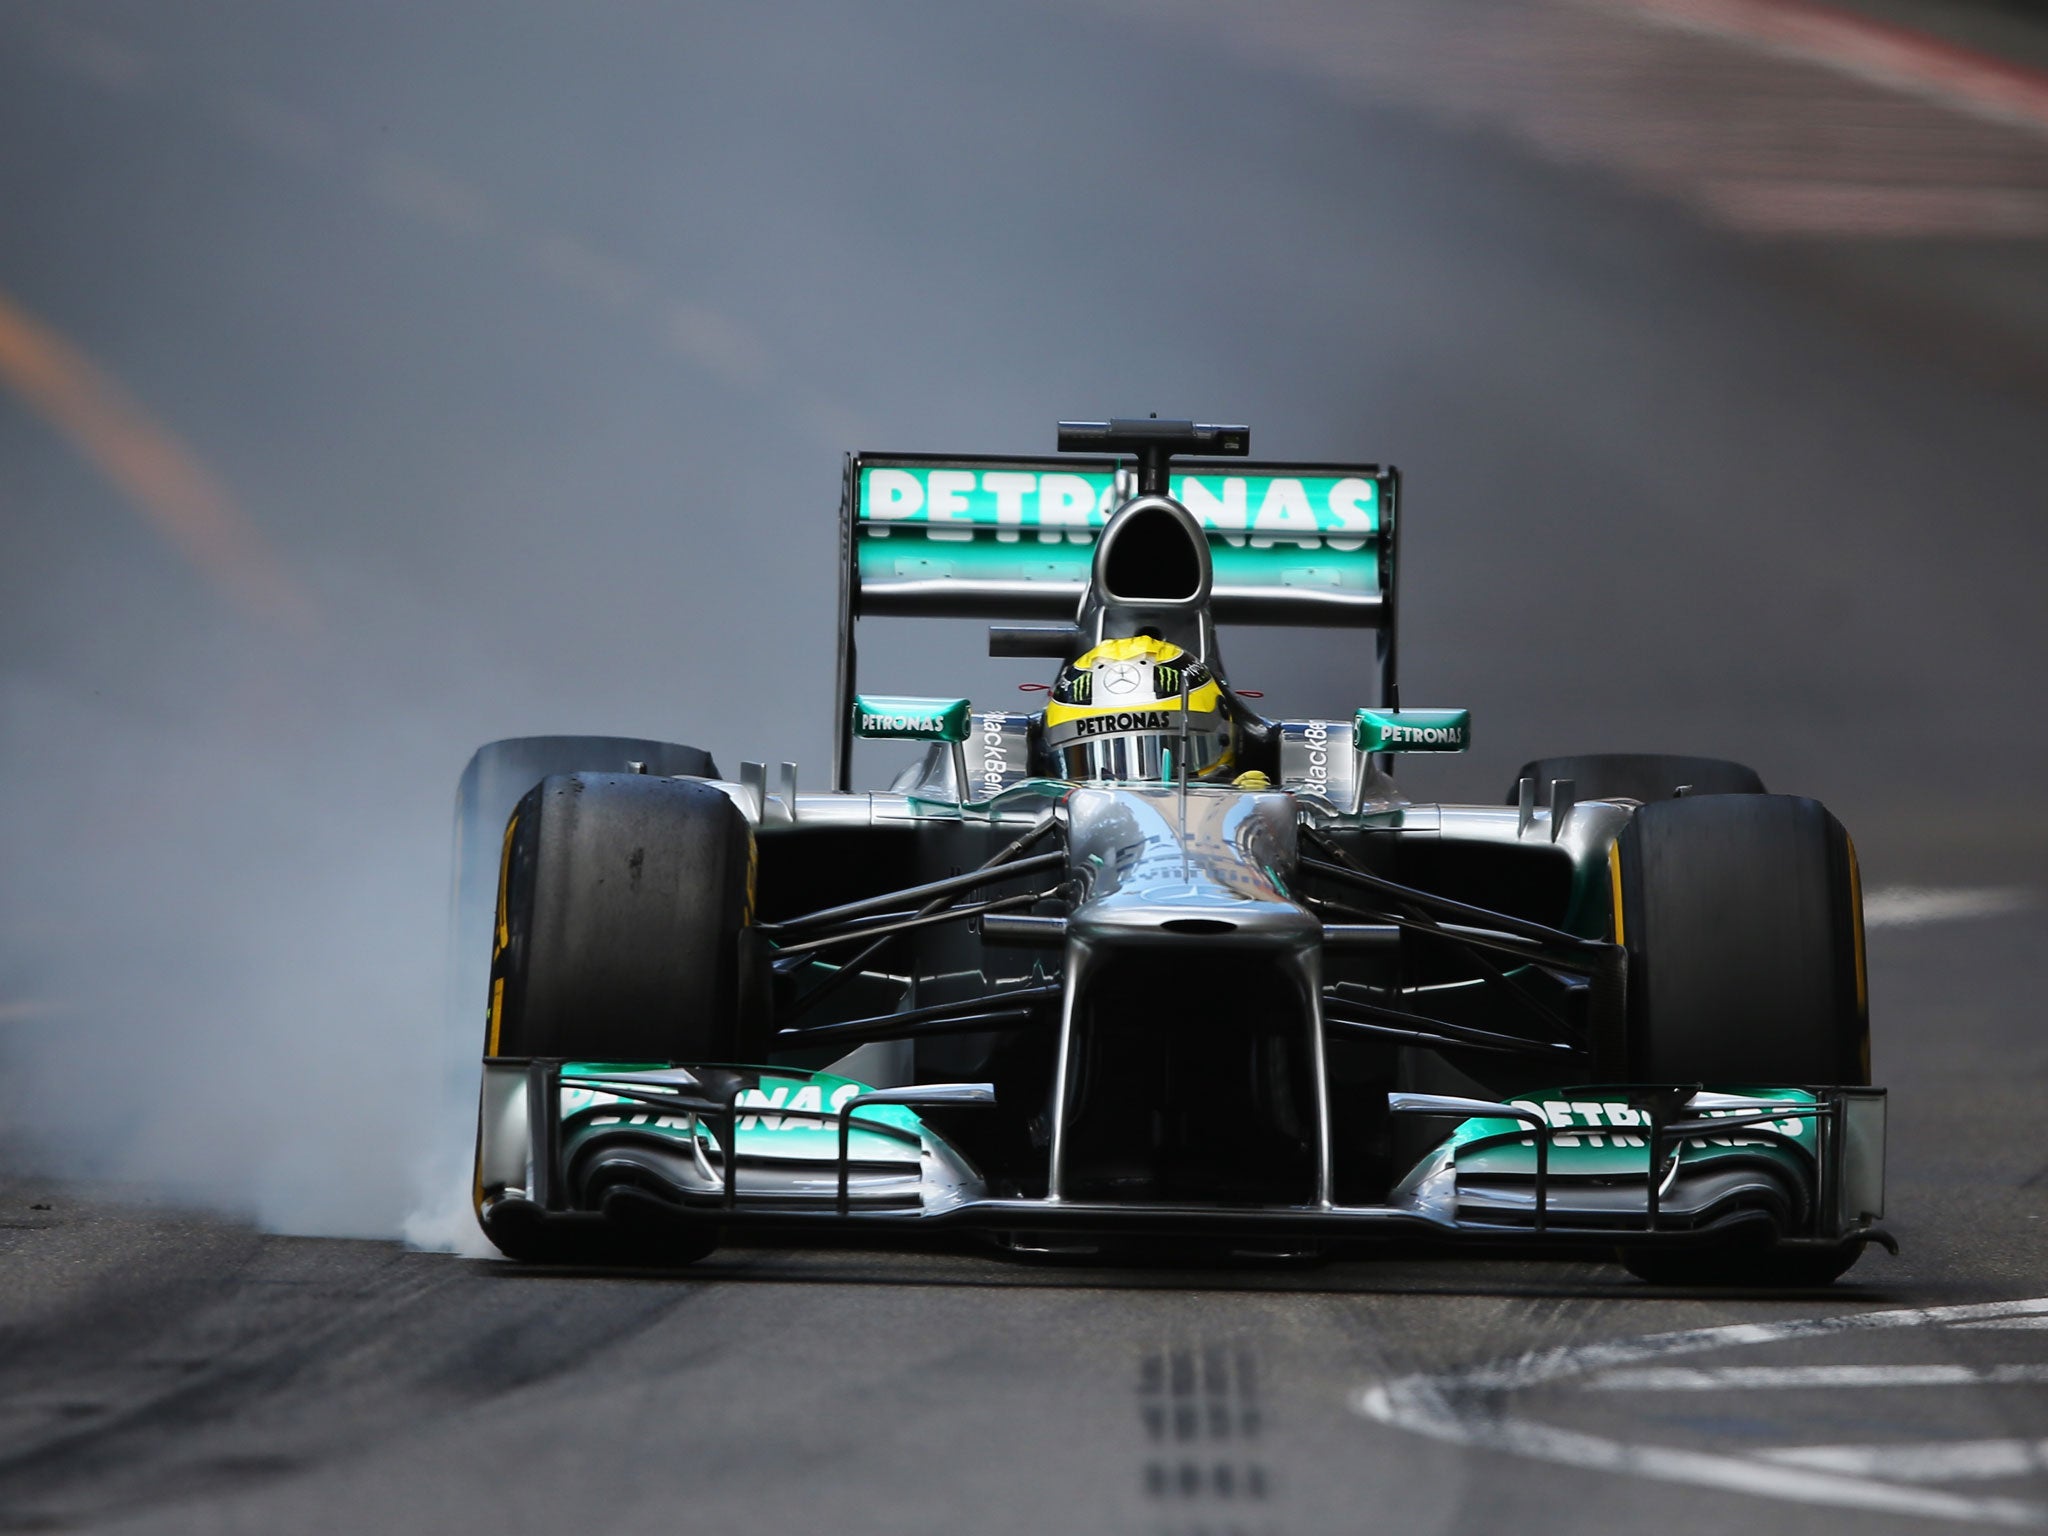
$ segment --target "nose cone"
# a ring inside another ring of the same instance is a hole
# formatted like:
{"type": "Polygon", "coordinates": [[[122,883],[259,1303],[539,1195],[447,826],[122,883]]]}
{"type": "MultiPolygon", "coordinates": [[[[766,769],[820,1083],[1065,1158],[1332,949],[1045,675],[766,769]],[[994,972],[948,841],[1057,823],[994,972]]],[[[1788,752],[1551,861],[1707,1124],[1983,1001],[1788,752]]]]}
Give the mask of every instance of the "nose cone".
{"type": "Polygon", "coordinates": [[[1295,812],[1291,797],[1280,794],[1252,794],[1214,785],[1188,788],[1076,789],[1069,798],[1071,870],[1082,894],[1068,921],[1069,938],[1105,945],[1168,943],[1293,947],[1318,941],[1321,922],[1290,898],[1286,888],[1296,861],[1295,812]]]}

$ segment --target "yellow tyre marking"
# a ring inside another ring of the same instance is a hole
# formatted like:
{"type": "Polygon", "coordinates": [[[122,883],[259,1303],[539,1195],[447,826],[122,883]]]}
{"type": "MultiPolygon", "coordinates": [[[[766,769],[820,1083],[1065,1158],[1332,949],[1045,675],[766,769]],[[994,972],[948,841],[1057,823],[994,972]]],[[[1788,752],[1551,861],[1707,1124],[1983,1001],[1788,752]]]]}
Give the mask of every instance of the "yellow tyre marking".
{"type": "MultiPolygon", "coordinates": [[[[509,865],[512,842],[520,820],[516,810],[508,821],[501,849],[500,871],[493,942],[492,965],[494,970],[509,943],[508,910],[509,865]]],[[[487,1036],[486,1056],[497,1056],[499,1047],[504,981],[501,975],[492,978],[487,1036]]]]}
{"type": "Polygon", "coordinates": [[[1613,942],[1618,945],[1625,944],[1625,930],[1622,882],[1618,840],[1610,845],[1609,856],[1612,908],[1613,942]]]}
{"type": "Polygon", "coordinates": [[[511,844],[518,825],[518,816],[516,810],[508,822],[501,847],[500,879],[497,896],[493,962],[510,943],[507,917],[507,898],[511,844]]]}
{"type": "Polygon", "coordinates": [[[499,1054],[499,1040],[504,982],[502,977],[493,978],[487,1036],[486,1055],[494,1057],[499,1054]]]}

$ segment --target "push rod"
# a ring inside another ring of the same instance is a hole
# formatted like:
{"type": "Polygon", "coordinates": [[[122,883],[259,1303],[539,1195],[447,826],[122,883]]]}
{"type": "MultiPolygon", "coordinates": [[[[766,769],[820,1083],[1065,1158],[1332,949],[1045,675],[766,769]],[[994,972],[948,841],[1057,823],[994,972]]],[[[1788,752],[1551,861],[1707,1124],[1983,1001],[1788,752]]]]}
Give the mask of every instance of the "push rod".
{"type": "Polygon", "coordinates": [[[1332,1014],[1325,1014],[1325,1022],[1341,1030],[1399,1043],[1439,1049],[1454,1048],[1520,1055],[1528,1055],[1547,1048],[1532,1045],[1528,1042],[1516,1042],[1510,1045],[1484,1045],[1448,1037],[1424,1030],[1392,1027],[1386,1025],[1342,1018],[1332,1014]]]}
{"type": "Polygon", "coordinates": [[[1019,1006],[1057,998],[1063,990],[1058,984],[1021,988],[934,1004],[889,1014],[819,1025],[778,1029],[778,1037],[800,1044],[810,1040],[842,1038],[850,1032],[873,1028],[914,1026],[951,1020],[964,1014],[978,1015],[992,1009],[1015,1009],[1019,1006]]]}
{"type": "Polygon", "coordinates": [[[838,923],[906,904],[926,902],[997,881],[1063,865],[1065,854],[1058,851],[985,868],[825,909],[775,923],[758,924],[759,931],[769,936],[838,923]]]}
{"type": "Polygon", "coordinates": [[[1054,893],[1034,891],[966,906],[948,907],[934,911],[922,911],[883,922],[870,923],[845,932],[830,934],[777,947],[777,957],[795,955],[838,944],[879,937],[1031,904],[1046,899],[1054,893]]]}
{"type": "Polygon", "coordinates": [[[1304,858],[1300,866],[1305,870],[1369,889],[1390,899],[1463,922],[1570,950],[1605,947],[1605,941],[1590,939],[1525,919],[1470,905],[1382,878],[1351,865],[1304,858]]]}
{"type": "MultiPolygon", "coordinates": [[[[864,970],[894,938],[894,934],[882,934],[808,993],[795,1001],[784,1017],[792,1018],[809,1010],[836,992],[864,970]]],[[[1058,821],[1056,815],[1048,814],[984,863],[982,870],[996,869],[1018,859],[1026,850],[1053,830],[1058,821]]],[[[926,905],[924,913],[936,913],[948,899],[942,895],[926,905]]]]}
{"type": "Polygon", "coordinates": [[[965,1015],[954,1015],[920,1023],[907,1023],[898,1015],[779,1031],[778,1045],[785,1048],[822,1044],[858,1043],[999,1030],[1031,1020],[1034,1010],[1023,1008],[1006,1008],[965,1015]]]}
{"type": "Polygon", "coordinates": [[[1595,965],[1530,953],[1521,940],[1506,936],[1496,937],[1464,930],[1453,930],[1429,920],[1384,913],[1367,913],[1339,902],[1310,897],[1319,908],[1350,916],[1370,916],[1406,931],[1412,931],[1439,938],[1459,949],[1486,981],[1504,987],[1552,1030],[1569,1037],[1580,1032],[1574,1027],[1517,978],[1491,961],[1485,951],[1490,949],[1573,972],[1597,970],[1595,965]]]}
{"type": "Polygon", "coordinates": [[[1537,1041],[1452,1023],[1344,996],[1325,993],[1324,998],[1325,1015],[1348,1023],[1360,1021],[1343,1019],[1342,1015],[1350,1011],[1376,1023],[1426,1031],[1449,1043],[1491,1050],[1511,1050],[1534,1055],[1575,1054],[1580,1048],[1565,1042],[1537,1041]]]}

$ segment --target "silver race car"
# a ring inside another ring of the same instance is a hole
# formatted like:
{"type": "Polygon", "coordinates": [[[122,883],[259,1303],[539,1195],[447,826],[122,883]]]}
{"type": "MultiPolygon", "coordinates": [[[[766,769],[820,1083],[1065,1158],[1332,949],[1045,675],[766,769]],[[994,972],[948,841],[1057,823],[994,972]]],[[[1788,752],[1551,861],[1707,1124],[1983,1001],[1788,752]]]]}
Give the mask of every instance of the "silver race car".
{"type": "Polygon", "coordinates": [[[1316,1252],[1385,1239],[1613,1255],[1646,1279],[1791,1284],[1832,1280],[1882,1231],[1885,1096],[1870,1083],[1861,909],[1854,845],[1818,802],[1766,792],[1753,771],[1715,758],[1604,755],[1531,761],[1500,805],[1416,804],[1393,774],[1401,755],[1466,749],[1467,711],[1402,706],[1397,671],[1399,475],[1387,467],[1249,462],[1246,428],[1148,420],[1061,424],[1058,456],[1014,459],[855,454],[844,468],[833,786],[817,792],[753,762],[728,781],[701,750],[668,743],[559,736],[494,743],[475,755],[458,798],[458,913],[487,1013],[474,1201],[485,1233],[509,1256],[540,1261],[691,1260],[721,1242],[971,1231],[1019,1252],[1316,1252]],[[860,690],[857,627],[884,616],[986,618],[991,654],[1045,659],[1044,709],[1034,713],[860,690]],[[1375,702],[1342,719],[1268,719],[1228,681],[1217,625],[1271,623],[1376,633],[1375,702]],[[855,749],[873,739],[924,744],[888,790],[854,790],[855,749]]]}

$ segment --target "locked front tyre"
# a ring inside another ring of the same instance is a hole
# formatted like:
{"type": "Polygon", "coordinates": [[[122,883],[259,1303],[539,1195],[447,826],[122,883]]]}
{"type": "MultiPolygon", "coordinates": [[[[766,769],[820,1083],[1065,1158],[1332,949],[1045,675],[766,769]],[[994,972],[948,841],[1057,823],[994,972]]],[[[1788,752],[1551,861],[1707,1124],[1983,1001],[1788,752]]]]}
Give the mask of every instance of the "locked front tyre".
{"type": "MultiPolygon", "coordinates": [[[[522,797],[507,827],[492,956],[487,1056],[615,1063],[725,1062],[758,1059],[763,1046],[752,1026],[754,995],[744,934],[751,917],[752,833],[729,797],[710,783],[633,774],[575,774],[545,778],[522,797]]],[[[708,1252],[713,1241],[695,1226],[668,1231],[629,1192],[582,1185],[571,1168],[563,1171],[573,1208],[628,1216],[585,1234],[559,1236],[529,1208],[510,1202],[502,1218],[484,1218],[486,1234],[510,1256],[533,1260],[644,1257],[682,1263],[708,1252]]]]}
{"type": "MultiPolygon", "coordinates": [[[[1640,807],[1618,841],[1614,874],[1621,898],[1615,928],[1628,956],[1626,1080],[1639,1083],[1735,1085],[1861,1085],[1871,1081],[1860,891],[1853,846],[1840,823],[1816,801],[1792,796],[1735,793],[1654,801],[1640,807]]],[[[1736,1249],[1624,1248],[1621,1258],[1631,1272],[1656,1284],[1825,1285],[1853,1264],[1861,1246],[1819,1250],[1762,1245],[1736,1249]]]]}
{"type": "Polygon", "coordinates": [[[460,1070],[473,1067],[471,1028],[485,987],[506,827],[513,809],[534,785],[547,776],[596,773],[718,778],[718,769],[709,752],[692,746],[645,738],[555,735],[507,738],[486,743],[474,752],[459,780],[456,796],[450,970],[451,1020],[458,1020],[460,1070]]]}

